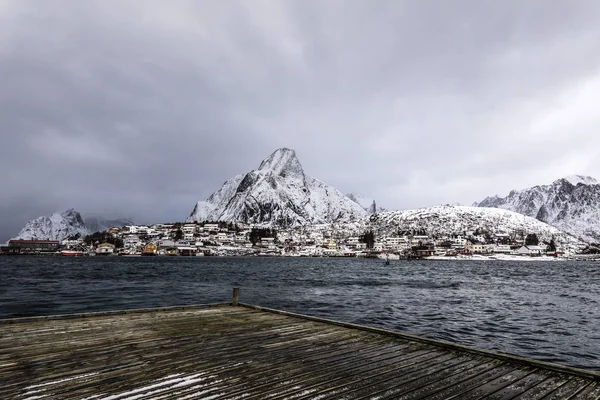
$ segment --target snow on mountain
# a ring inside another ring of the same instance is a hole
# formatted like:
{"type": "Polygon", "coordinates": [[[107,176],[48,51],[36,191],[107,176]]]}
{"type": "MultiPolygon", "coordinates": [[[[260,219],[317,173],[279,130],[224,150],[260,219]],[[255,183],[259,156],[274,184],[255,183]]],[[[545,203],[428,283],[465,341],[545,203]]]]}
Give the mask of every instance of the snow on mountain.
{"type": "Polygon", "coordinates": [[[194,208],[188,220],[189,221],[195,221],[218,220],[222,211],[226,208],[228,203],[235,195],[238,187],[245,175],[243,173],[228,180],[215,192],[205,201],[199,201],[194,208]]]}
{"type": "Polygon", "coordinates": [[[568,181],[569,181],[572,185],[577,186],[578,182],[586,185],[594,184],[598,184],[598,181],[594,178],[589,176],[575,175],[571,175],[564,178],[562,178],[568,181]]]}
{"type": "Polygon", "coordinates": [[[350,193],[346,195],[346,197],[358,204],[370,214],[376,214],[379,210],[374,199],[366,197],[361,194],[354,193],[350,193]]]}
{"type": "Polygon", "coordinates": [[[107,230],[112,227],[121,227],[131,225],[137,225],[133,220],[127,218],[121,219],[106,219],[99,217],[91,217],[84,220],[85,225],[89,232],[102,232],[107,230]]]}
{"type": "Polygon", "coordinates": [[[238,175],[227,181],[205,201],[199,201],[186,221],[190,222],[208,220],[230,221],[234,220],[268,225],[288,227],[320,223],[341,222],[361,219],[368,214],[364,209],[337,190],[314,178],[305,175],[302,167],[293,150],[281,147],[263,160],[257,169],[242,175],[238,175]]]}
{"type": "Polygon", "coordinates": [[[522,190],[513,190],[505,197],[493,196],[473,205],[481,207],[495,207],[510,210],[532,217],[556,227],[587,242],[600,242],[600,185],[594,177],[576,175],[559,179],[548,185],[536,186],[522,190]]]}
{"type": "Polygon", "coordinates": [[[560,230],[534,218],[504,209],[446,205],[410,210],[385,212],[370,217],[369,227],[375,231],[377,237],[386,236],[394,236],[401,232],[424,232],[431,237],[437,238],[477,231],[486,232],[490,235],[505,234],[520,239],[531,233],[535,233],[541,241],[549,241],[554,238],[555,242],[562,245],[582,245],[580,241],[560,230]]]}
{"type": "Polygon", "coordinates": [[[62,213],[54,213],[49,217],[43,216],[28,222],[25,226],[14,239],[31,240],[62,240],[77,235],[83,236],[90,233],[79,213],[72,208],[62,213]]]}

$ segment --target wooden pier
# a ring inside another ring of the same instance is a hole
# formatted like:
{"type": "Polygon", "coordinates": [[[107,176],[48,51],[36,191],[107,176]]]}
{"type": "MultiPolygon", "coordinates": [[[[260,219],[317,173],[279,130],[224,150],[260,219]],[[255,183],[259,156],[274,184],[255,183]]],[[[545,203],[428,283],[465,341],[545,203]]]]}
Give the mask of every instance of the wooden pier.
{"type": "Polygon", "coordinates": [[[485,351],[389,331],[305,316],[241,304],[235,295],[232,303],[0,320],[0,399],[267,399],[574,399],[600,399],[600,374],[485,351]]]}

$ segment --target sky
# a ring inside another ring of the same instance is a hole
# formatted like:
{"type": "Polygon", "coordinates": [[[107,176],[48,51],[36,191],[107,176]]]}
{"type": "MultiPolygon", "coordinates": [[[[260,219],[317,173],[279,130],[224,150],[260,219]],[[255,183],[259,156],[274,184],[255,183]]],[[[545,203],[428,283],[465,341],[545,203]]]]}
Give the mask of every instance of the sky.
{"type": "Polygon", "coordinates": [[[184,220],[198,201],[206,198],[230,177],[257,168],[261,161],[280,146],[294,149],[306,173],[342,191],[362,194],[389,209],[404,209],[451,203],[469,204],[495,194],[551,182],[565,175],[582,174],[600,178],[600,2],[595,0],[415,1],[260,0],[228,1],[175,0],[165,1],[127,0],[0,0],[0,241],[14,236],[29,219],[74,207],[85,217],[128,217],[143,223],[184,220]]]}

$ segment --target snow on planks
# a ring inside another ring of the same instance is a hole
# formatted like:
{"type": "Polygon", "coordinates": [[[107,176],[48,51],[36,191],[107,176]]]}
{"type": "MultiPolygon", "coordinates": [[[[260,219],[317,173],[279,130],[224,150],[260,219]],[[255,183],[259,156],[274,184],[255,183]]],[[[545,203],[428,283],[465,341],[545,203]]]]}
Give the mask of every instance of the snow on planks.
{"type": "Polygon", "coordinates": [[[373,399],[596,399],[600,397],[600,378],[597,374],[508,356],[500,356],[466,347],[397,333],[245,305],[233,306],[222,304],[4,320],[0,320],[0,398],[6,399],[373,399]]]}

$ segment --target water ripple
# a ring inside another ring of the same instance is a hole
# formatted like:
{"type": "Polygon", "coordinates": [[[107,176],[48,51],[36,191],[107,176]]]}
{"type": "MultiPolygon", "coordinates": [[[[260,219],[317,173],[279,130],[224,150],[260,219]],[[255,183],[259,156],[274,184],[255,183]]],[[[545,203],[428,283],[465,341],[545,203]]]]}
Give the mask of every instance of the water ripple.
{"type": "Polygon", "coordinates": [[[600,345],[598,309],[600,302],[600,269],[597,263],[556,262],[552,263],[470,262],[443,261],[437,262],[393,262],[388,267],[378,260],[293,258],[139,258],[99,257],[84,259],[25,257],[2,257],[0,261],[0,318],[226,301],[233,286],[240,286],[244,302],[363,324],[456,342],[467,345],[600,371],[600,345]]]}

